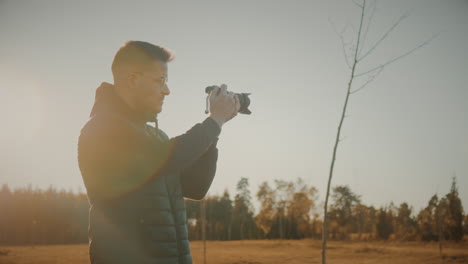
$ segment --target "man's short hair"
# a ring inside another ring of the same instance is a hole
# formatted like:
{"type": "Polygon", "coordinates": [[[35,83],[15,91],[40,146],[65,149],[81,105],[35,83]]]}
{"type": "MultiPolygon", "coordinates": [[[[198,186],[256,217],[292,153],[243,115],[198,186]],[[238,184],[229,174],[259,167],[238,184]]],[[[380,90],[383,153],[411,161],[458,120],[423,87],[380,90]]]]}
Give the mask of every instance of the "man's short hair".
{"type": "Polygon", "coordinates": [[[147,42],[141,41],[127,41],[117,52],[114,57],[112,65],[112,72],[115,77],[121,68],[126,67],[144,67],[149,65],[156,60],[167,63],[174,59],[174,53],[167,49],[147,42]]]}

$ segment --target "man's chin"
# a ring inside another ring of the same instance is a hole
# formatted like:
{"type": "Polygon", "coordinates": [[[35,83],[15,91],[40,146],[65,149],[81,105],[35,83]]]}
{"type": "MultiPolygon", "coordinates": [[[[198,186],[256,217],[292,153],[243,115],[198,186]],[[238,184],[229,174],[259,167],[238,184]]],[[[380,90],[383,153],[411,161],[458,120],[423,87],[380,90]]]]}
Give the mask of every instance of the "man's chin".
{"type": "Polygon", "coordinates": [[[154,108],[149,111],[154,114],[159,114],[162,110],[162,108],[154,108]]]}
{"type": "Polygon", "coordinates": [[[155,113],[160,113],[162,111],[162,107],[161,105],[153,104],[152,105],[148,105],[144,108],[147,110],[145,110],[146,112],[155,113]]]}

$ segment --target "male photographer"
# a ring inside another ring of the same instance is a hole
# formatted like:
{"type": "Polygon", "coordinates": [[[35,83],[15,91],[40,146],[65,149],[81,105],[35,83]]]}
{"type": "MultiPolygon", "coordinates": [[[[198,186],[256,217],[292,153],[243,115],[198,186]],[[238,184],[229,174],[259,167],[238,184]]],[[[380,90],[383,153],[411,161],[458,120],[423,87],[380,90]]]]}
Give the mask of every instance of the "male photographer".
{"type": "Polygon", "coordinates": [[[158,128],[157,114],[161,112],[164,98],[170,93],[167,83],[168,74],[167,63],[173,59],[173,54],[167,49],[143,41],[129,41],[119,49],[114,58],[112,65],[114,84],[102,83],[96,90],[95,102],[88,121],[81,130],[78,145],[78,161],[90,204],[89,217],[89,256],[92,264],[142,263],[192,263],[188,237],[186,213],[184,197],[199,200],[205,196],[215,175],[218,152],[216,145],[223,124],[236,116],[240,108],[239,99],[223,85],[214,89],[209,95],[210,109],[210,116],[194,126],[184,134],[170,139],[163,131],[158,128]],[[155,122],[155,127],[148,125],[147,122],[155,122]]]}

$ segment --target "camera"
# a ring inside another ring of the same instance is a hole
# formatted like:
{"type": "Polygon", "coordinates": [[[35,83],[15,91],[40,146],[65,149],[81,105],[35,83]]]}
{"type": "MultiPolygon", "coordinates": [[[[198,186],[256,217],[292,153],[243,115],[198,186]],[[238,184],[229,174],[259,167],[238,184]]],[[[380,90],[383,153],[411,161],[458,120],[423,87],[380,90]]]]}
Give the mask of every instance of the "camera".
{"type": "MultiPolygon", "coordinates": [[[[250,115],[252,113],[251,112],[248,108],[250,104],[250,100],[248,96],[252,93],[234,93],[236,97],[237,96],[238,97],[240,105],[240,108],[238,112],[242,114],[246,114],[250,115]]],[[[214,85],[213,85],[205,88],[205,92],[208,94],[218,86],[214,85]]],[[[208,98],[207,96],[207,101],[205,113],[208,114],[208,98]]],[[[218,92],[219,94],[219,89],[218,92]]]]}

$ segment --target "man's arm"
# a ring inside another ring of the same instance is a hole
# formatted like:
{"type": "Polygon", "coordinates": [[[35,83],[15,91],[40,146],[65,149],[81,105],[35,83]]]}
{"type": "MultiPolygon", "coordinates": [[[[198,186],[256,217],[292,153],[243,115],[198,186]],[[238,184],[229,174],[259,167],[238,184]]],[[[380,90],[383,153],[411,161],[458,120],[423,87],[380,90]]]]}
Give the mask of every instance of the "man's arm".
{"type": "Polygon", "coordinates": [[[201,200],[205,196],[209,189],[214,178],[216,171],[216,166],[218,155],[218,150],[216,146],[218,139],[216,139],[205,153],[191,166],[187,168],[182,172],[181,176],[181,180],[183,196],[187,198],[197,200],[201,200]]]}
{"type": "Polygon", "coordinates": [[[165,170],[175,172],[181,172],[190,166],[194,166],[194,163],[205,153],[206,153],[210,146],[216,142],[221,131],[221,128],[213,118],[208,117],[201,123],[197,124],[184,134],[170,139],[166,144],[169,159],[167,161],[164,168],[165,170]]]}
{"type": "MultiPolygon", "coordinates": [[[[218,138],[216,139],[205,153],[193,164],[184,170],[182,171],[181,180],[183,195],[188,198],[197,200],[201,200],[206,194],[212,182],[216,172],[216,164],[218,156],[218,150],[216,146],[218,138]]],[[[215,88],[209,95],[211,118],[216,122],[220,130],[224,123],[236,116],[240,108],[240,103],[238,97],[231,92],[227,93],[227,85],[222,84],[220,88],[215,88]]]]}
{"type": "Polygon", "coordinates": [[[198,123],[185,133],[166,142],[160,142],[152,140],[142,131],[135,128],[125,119],[105,117],[107,118],[95,118],[89,121],[81,131],[78,144],[78,161],[88,192],[105,199],[111,199],[129,192],[142,185],[152,178],[158,176],[162,171],[169,172],[179,172],[190,166],[205,153],[218,136],[221,129],[212,118],[205,119],[202,123],[198,123]]]}

